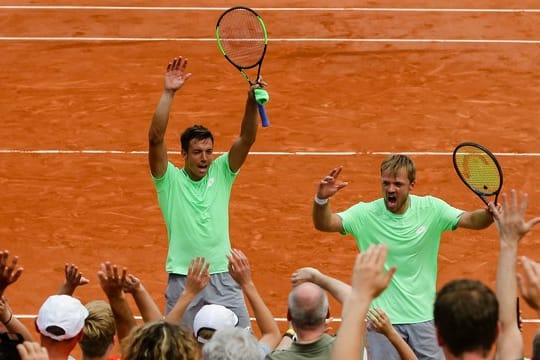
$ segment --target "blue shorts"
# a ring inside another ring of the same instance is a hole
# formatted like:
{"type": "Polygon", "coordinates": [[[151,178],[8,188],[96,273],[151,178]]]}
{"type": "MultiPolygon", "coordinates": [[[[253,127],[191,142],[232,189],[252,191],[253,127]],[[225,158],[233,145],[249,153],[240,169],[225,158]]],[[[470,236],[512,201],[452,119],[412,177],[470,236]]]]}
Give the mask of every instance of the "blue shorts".
{"type": "MultiPolygon", "coordinates": [[[[189,328],[193,329],[193,321],[196,314],[203,305],[208,304],[217,304],[225,306],[234,312],[238,317],[239,321],[238,326],[244,328],[250,327],[250,319],[245,302],[242,290],[236,281],[232,278],[228,272],[211,274],[209,284],[195,297],[187,308],[182,319],[182,323],[189,328]]],[[[167,286],[165,295],[166,299],[166,305],[165,314],[169,313],[176,303],[181,293],[185,290],[186,275],[182,275],[169,273],[167,286]]]]}

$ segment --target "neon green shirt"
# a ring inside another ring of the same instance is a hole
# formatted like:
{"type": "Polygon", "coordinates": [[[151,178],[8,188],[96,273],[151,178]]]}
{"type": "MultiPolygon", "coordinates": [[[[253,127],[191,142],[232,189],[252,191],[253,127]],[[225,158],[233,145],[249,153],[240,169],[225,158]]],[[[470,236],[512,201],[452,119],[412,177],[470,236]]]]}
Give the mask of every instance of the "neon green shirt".
{"type": "Polygon", "coordinates": [[[371,306],[380,308],[387,313],[393,324],[409,324],[433,320],[433,307],[436,293],[437,261],[441,235],[445,231],[455,229],[463,211],[452,207],[442,200],[434,197],[410,195],[410,206],[403,215],[394,214],[387,210],[382,198],[369,203],[359,203],[338,214],[341,218],[345,232],[354,236],[360,251],[365,251],[372,244],[388,244],[388,254],[385,266],[397,266],[397,270],[388,288],[377,298],[373,301],[371,306]]]}
{"type": "Polygon", "coordinates": [[[169,162],[165,174],[159,179],[152,177],[157,192],[158,200],[166,225],[169,243],[166,264],[166,272],[186,275],[190,261],[197,256],[204,256],[211,265],[210,272],[215,273],[228,272],[228,262],[226,255],[230,253],[229,224],[229,202],[232,186],[238,172],[232,172],[228,163],[228,152],[213,160],[207,174],[199,181],[193,181],[183,167],[181,170],[169,162]]]}

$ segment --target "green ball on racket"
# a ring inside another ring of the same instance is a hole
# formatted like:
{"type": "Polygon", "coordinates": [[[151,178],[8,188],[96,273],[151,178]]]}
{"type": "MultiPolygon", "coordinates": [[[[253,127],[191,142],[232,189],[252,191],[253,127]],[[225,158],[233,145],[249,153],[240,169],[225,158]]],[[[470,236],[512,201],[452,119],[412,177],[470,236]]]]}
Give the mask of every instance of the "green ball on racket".
{"type": "Polygon", "coordinates": [[[254,91],[255,100],[261,105],[262,105],[266,104],[269,100],[269,95],[267,91],[261,88],[255,88],[254,91]]]}

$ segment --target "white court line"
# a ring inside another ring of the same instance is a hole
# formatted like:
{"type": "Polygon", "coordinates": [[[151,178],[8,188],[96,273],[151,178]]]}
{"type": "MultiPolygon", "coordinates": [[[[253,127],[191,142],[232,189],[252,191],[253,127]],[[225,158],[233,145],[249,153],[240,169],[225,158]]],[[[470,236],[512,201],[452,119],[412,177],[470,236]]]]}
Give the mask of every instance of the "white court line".
{"type": "MultiPolygon", "coordinates": [[[[334,11],[383,12],[449,12],[498,13],[540,13],[540,9],[500,9],[478,8],[400,8],[334,7],[269,7],[267,8],[253,8],[262,11],[334,11]]],[[[389,43],[469,43],[514,44],[539,44],[540,40],[508,39],[407,39],[385,38],[270,38],[269,42],[366,42],[389,43]]],[[[114,10],[149,11],[225,11],[228,7],[170,7],[148,6],[63,6],[31,5],[25,6],[5,5],[0,6],[0,10],[114,10]]],[[[54,37],[0,36],[0,41],[58,41],[103,42],[107,41],[118,42],[158,42],[162,41],[185,42],[214,42],[216,38],[189,38],[125,37],[54,37]]]]}
{"type": "MultiPolygon", "coordinates": [[[[413,156],[451,156],[454,152],[406,151],[397,151],[393,152],[383,151],[301,151],[286,152],[288,151],[274,152],[271,151],[267,152],[250,152],[249,155],[270,156],[352,156],[391,155],[397,153],[413,156]]],[[[113,150],[82,150],[38,149],[33,150],[13,149],[0,149],[0,154],[20,154],[59,155],[81,154],[92,155],[147,155],[148,151],[131,150],[133,151],[113,150]]],[[[540,153],[525,153],[505,152],[503,153],[493,153],[497,156],[514,157],[540,157],[540,153]]],[[[169,151],[168,154],[180,155],[181,151],[169,151]]],[[[215,151],[214,154],[222,154],[222,151],[215,151]]]]}
{"type": "MultiPolygon", "coordinates": [[[[360,43],[364,42],[381,43],[471,43],[494,44],[539,44],[540,40],[508,39],[409,39],[387,38],[293,38],[270,38],[269,42],[273,43],[282,42],[286,43],[301,42],[355,42],[360,43]]],[[[216,38],[166,38],[144,37],[137,38],[131,37],[27,37],[23,36],[17,37],[5,37],[0,36],[0,41],[48,41],[52,42],[56,41],[97,42],[158,42],[162,41],[183,42],[215,42],[216,38]]]]}
{"type": "MultiPolygon", "coordinates": [[[[253,7],[254,10],[267,11],[328,11],[337,12],[346,11],[373,12],[453,12],[498,13],[539,13],[540,9],[523,9],[501,8],[497,9],[483,8],[397,8],[383,7],[379,8],[363,7],[253,7]]],[[[30,10],[34,9],[43,10],[107,10],[160,11],[223,11],[228,9],[228,7],[173,7],[151,6],[70,6],[26,5],[16,6],[18,5],[2,5],[0,10],[30,10]]]]}

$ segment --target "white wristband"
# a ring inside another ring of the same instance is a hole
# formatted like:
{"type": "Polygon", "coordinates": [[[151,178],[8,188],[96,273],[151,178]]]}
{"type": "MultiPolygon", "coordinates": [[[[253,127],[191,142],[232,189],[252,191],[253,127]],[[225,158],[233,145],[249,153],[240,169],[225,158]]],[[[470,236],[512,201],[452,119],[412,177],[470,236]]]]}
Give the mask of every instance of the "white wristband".
{"type": "Polygon", "coordinates": [[[327,204],[329,200],[328,198],[324,199],[319,198],[316,194],[314,198],[315,203],[322,206],[322,205],[326,205],[327,204]]]}

